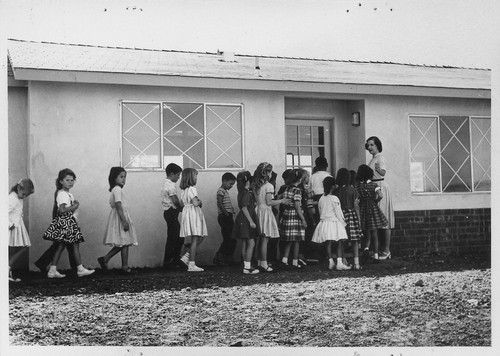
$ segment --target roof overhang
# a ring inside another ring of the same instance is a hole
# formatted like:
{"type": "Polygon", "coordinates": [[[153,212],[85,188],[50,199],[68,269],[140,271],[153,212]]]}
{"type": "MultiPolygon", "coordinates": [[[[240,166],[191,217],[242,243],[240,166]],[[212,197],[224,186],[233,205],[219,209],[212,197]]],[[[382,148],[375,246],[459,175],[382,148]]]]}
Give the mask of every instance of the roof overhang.
{"type": "Polygon", "coordinates": [[[16,81],[40,81],[55,82],[101,84],[177,87],[216,89],[269,91],[292,92],[323,93],[348,94],[378,95],[418,96],[429,97],[447,97],[485,99],[491,99],[491,90],[487,89],[455,88],[373,84],[360,84],[313,82],[282,80],[250,79],[219,78],[172,75],[161,75],[100,72],[61,70],[54,70],[27,68],[13,68],[14,77],[16,81]]]}

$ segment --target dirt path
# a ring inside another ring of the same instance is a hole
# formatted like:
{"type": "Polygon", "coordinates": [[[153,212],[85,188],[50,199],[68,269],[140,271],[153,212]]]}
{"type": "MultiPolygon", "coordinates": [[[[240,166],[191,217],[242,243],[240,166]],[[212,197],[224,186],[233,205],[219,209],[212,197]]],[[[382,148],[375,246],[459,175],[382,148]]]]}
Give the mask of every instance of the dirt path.
{"type": "MultiPolygon", "coordinates": [[[[364,271],[325,271],[319,266],[309,267],[307,272],[280,271],[274,274],[243,276],[239,267],[220,269],[214,268],[201,274],[188,274],[184,272],[165,272],[158,270],[143,270],[131,277],[119,277],[115,275],[97,275],[91,279],[74,279],[51,281],[36,277],[22,285],[10,286],[10,345],[99,345],[164,346],[370,346],[491,346],[491,270],[482,264],[481,269],[464,269],[462,265],[452,265],[444,258],[437,256],[427,260],[427,268],[436,271],[418,271],[421,260],[396,260],[369,266],[364,271]]],[[[476,260],[471,267],[478,267],[476,260]]]]}

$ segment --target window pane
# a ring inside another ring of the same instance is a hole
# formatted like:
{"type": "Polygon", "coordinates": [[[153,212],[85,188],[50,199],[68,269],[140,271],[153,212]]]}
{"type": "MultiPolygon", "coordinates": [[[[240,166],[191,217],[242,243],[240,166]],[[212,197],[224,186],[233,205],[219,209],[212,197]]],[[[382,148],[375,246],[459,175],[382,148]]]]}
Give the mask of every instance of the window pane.
{"type": "Polygon", "coordinates": [[[194,168],[201,169],[205,168],[204,145],[204,120],[203,105],[199,104],[163,103],[164,155],[164,161],[168,157],[174,157],[178,161],[181,156],[183,157],[183,168],[194,168]]]}
{"type": "Polygon", "coordinates": [[[324,145],[325,142],[324,137],[324,127],[320,126],[315,126],[313,127],[312,128],[312,139],[313,145],[324,145]]]}
{"type": "Polygon", "coordinates": [[[474,189],[477,191],[491,191],[491,118],[471,118],[471,133],[473,162],[474,184],[474,189]]]}
{"type": "Polygon", "coordinates": [[[148,103],[122,103],[122,165],[126,168],[161,168],[160,154],[161,150],[160,143],[160,105],[148,103]]]}
{"type": "Polygon", "coordinates": [[[412,192],[436,192],[440,191],[439,182],[439,173],[437,123],[437,117],[410,117],[410,154],[411,164],[410,162],[411,188],[412,192]]]}
{"type": "Polygon", "coordinates": [[[299,161],[300,167],[304,168],[307,167],[311,167],[313,166],[312,155],[311,147],[300,147],[300,152],[299,150],[300,156],[299,161]]]}
{"type": "Polygon", "coordinates": [[[286,128],[286,140],[287,144],[292,145],[297,145],[298,143],[298,126],[294,125],[287,125],[286,128]]]}
{"type": "Polygon", "coordinates": [[[471,183],[470,141],[469,130],[469,122],[467,117],[440,117],[441,160],[443,192],[466,192],[472,190],[471,183]]]}
{"type": "Polygon", "coordinates": [[[240,106],[219,106],[211,105],[207,107],[206,115],[207,135],[207,156],[208,160],[207,165],[208,168],[243,168],[242,156],[242,146],[241,127],[242,111],[240,106]]]}
{"type": "Polygon", "coordinates": [[[298,167],[299,163],[298,156],[298,148],[296,147],[287,146],[286,160],[287,168],[291,168],[298,167]]]}
{"type": "Polygon", "coordinates": [[[300,126],[299,129],[299,144],[302,145],[311,145],[312,138],[311,135],[311,127],[309,126],[300,126]]]}

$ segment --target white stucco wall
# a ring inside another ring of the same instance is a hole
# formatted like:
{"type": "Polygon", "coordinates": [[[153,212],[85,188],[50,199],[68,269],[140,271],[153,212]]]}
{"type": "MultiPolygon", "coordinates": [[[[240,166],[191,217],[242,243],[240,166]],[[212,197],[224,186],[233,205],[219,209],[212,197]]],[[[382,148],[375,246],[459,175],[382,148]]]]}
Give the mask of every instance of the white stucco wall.
{"type": "MultiPolygon", "coordinates": [[[[274,164],[277,172],[284,170],[282,159],[284,155],[284,108],[282,96],[265,93],[237,91],[183,89],[152,87],[119,86],[33,82],[29,88],[31,153],[30,170],[38,191],[31,201],[32,225],[30,232],[33,242],[30,261],[34,261],[49,244],[40,238],[50,221],[56,177],[59,170],[66,167],[73,169],[78,178],[72,192],[80,202],[80,223],[86,242],[81,245],[83,264],[97,266],[96,258],[106,253],[109,249],[102,244],[103,233],[109,212],[107,175],[111,166],[120,165],[120,125],[119,100],[163,100],[221,103],[245,103],[245,130],[246,168],[253,172],[259,162],[268,161],[274,164]]],[[[166,226],[160,201],[160,192],[165,176],[165,172],[137,172],[129,171],[124,191],[128,200],[129,209],[139,234],[139,246],[130,250],[130,266],[161,266],[166,238],[166,226]]],[[[223,172],[208,172],[199,172],[197,188],[204,205],[203,209],[209,230],[209,236],[200,247],[198,260],[202,264],[210,263],[222,240],[216,216],[215,195],[223,172]]],[[[110,262],[110,267],[120,266],[120,259],[118,255],[110,262]]],[[[235,206],[237,193],[235,188],[230,192],[235,206]]],[[[62,266],[67,263],[67,258],[62,256],[62,266]]]]}
{"type": "MultiPolygon", "coordinates": [[[[377,136],[382,141],[383,151],[389,165],[386,180],[391,188],[395,210],[420,210],[466,208],[491,208],[491,193],[479,193],[469,194],[465,193],[449,194],[412,195],[410,188],[410,168],[409,161],[410,153],[409,115],[421,114],[444,115],[491,116],[490,100],[409,97],[405,96],[398,97],[390,96],[367,96],[365,103],[365,129],[366,137],[377,136]]],[[[371,157],[366,151],[366,162],[370,161],[371,157]]]]}

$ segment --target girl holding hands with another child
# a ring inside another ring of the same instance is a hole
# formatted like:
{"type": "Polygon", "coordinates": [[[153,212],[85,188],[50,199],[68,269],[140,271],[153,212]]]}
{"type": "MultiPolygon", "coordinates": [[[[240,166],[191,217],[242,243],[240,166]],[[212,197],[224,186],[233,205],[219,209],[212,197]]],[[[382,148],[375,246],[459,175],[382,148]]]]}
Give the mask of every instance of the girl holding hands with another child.
{"type": "Polygon", "coordinates": [[[268,265],[267,258],[267,247],[269,239],[274,238],[279,238],[279,231],[275,216],[272,210],[272,206],[289,203],[290,199],[273,200],[274,194],[274,187],[269,181],[272,174],[272,165],[266,162],[262,162],[257,167],[254,174],[252,186],[256,199],[256,211],[258,222],[260,229],[260,234],[257,240],[257,249],[256,253],[258,268],[264,272],[271,272],[274,270],[268,265]]]}

